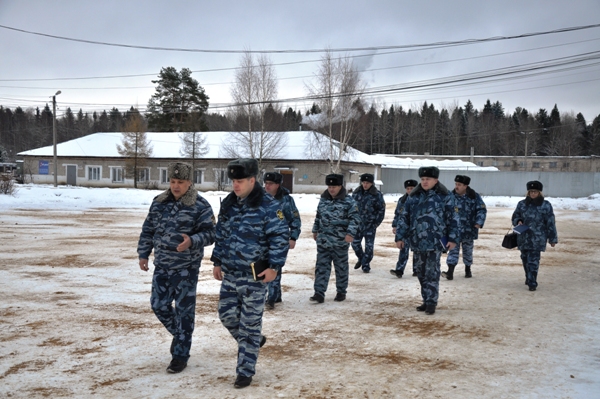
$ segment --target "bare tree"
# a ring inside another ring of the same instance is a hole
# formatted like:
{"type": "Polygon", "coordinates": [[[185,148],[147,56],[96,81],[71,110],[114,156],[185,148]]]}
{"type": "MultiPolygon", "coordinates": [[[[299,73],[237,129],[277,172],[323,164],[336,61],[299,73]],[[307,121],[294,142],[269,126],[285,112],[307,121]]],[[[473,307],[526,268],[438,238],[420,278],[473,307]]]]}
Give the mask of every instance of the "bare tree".
{"type": "Polygon", "coordinates": [[[131,114],[124,126],[122,134],[123,136],[122,142],[123,146],[117,144],[117,150],[119,154],[127,158],[125,163],[126,167],[126,174],[134,176],[134,187],[137,188],[137,183],[139,178],[138,173],[139,168],[143,167],[147,164],[147,160],[152,154],[152,146],[148,141],[146,135],[146,124],[143,117],[137,112],[131,114]]]}
{"type": "Polygon", "coordinates": [[[231,133],[230,138],[224,145],[224,156],[233,158],[242,157],[251,157],[257,159],[261,170],[263,159],[276,157],[287,144],[287,137],[279,132],[267,132],[268,121],[266,119],[267,111],[277,98],[277,78],[271,61],[267,55],[260,55],[256,63],[251,52],[246,51],[242,57],[239,67],[236,72],[235,81],[231,91],[238,115],[243,114],[248,122],[247,131],[231,133]],[[253,119],[259,119],[258,127],[253,128],[253,119]]]}
{"type": "Polygon", "coordinates": [[[333,58],[331,51],[327,50],[322,58],[318,71],[315,76],[316,83],[306,86],[309,92],[318,102],[322,112],[306,118],[304,122],[313,129],[325,134],[329,138],[328,149],[323,148],[327,153],[331,171],[337,173],[340,168],[340,162],[348,152],[351,141],[354,136],[354,130],[356,122],[360,116],[357,110],[357,105],[360,101],[360,97],[365,88],[358,71],[354,66],[350,57],[333,58]]]}

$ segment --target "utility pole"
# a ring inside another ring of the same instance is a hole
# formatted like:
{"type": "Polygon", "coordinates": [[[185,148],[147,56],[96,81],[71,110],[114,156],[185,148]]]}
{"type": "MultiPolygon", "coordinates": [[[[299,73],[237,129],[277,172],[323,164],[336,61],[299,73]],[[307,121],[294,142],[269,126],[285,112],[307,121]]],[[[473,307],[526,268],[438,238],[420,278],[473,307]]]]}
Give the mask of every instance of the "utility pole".
{"type": "Polygon", "coordinates": [[[53,165],[54,173],[54,187],[57,187],[57,139],[56,116],[56,96],[62,93],[59,89],[52,98],[53,104],[53,161],[54,167],[53,165]]]}
{"type": "Polygon", "coordinates": [[[521,131],[520,133],[524,135],[525,137],[525,170],[527,170],[527,165],[528,147],[528,136],[533,133],[533,131],[529,132],[525,132],[521,131]]]}

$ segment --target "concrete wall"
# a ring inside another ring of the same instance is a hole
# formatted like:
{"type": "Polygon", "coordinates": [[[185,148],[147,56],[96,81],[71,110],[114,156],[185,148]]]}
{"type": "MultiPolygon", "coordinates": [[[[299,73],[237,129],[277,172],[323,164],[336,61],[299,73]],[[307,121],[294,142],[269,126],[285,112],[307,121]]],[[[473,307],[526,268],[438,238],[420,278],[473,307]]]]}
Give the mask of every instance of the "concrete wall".
{"type": "MultiPolygon", "coordinates": [[[[466,175],[471,178],[471,187],[481,195],[488,196],[524,196],[526,192],[526,182],[533,180],[539,180],[544,186],[544,195],[548,197],[572,197],[577,198],[584,197],[600,192],[600,173],[544,172],[481,171],[470,170],[466,171],[454,170],[450,171],[440,170],[440,182],[450,189],[454,189],[454,178],[457,174],[466,175]]],[[[384,184],[381,189],[383,193],[405,193],[403,182],[408,179],[415,179],[419,181],[417,169],[393,169],[383,168],[382,175],[384,184]]]]}

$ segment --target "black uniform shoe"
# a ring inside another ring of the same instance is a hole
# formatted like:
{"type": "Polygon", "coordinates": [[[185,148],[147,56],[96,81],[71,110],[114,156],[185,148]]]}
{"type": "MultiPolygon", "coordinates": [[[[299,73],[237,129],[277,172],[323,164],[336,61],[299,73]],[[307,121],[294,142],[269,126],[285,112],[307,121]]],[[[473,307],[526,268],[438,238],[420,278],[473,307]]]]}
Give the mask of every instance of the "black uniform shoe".
{"type": "Polygon", "coordinates": [[[426,310],[426,306],[423,302],[423,304],[417,307],[416,308],[417,311],[424,311],[426,310]]]}
{"type": "Polygon", "coordinates": [[[359,269],[362,265],[361,260],[357,260],[359,261],[355,264],[354,269],[359,269]]]}
{"type": "Polygon", "coordinates": [[[188,363],[181,360],[176,359],[172,359],[172,360],[167,368],[167,372],[172,373],[179,373],[185,369],[188,363]]]}
{"type": "Polygon", "coordinates": [[[416,277],[417,275],[416,271],[415,273],[414,271],[412,274],[413,277],[416,277]]]}
{"type": "Polygon", "coordinates": [[[275,301],[269,300],[267,303],[267,308],[271,310],[275,308],[275,301]]]}
{"type": "Polygon", "coordinates": [[[398,271],[394,269],[391,269],[390,271],[390,275],[391,274],[399,278],[402,278],[403,274],[403,272],[398,271]]]}
{"type": "Polygon", "coordinates": [[[448,265],[448,270],[442,272],[442,276],[446,278],[448,280],[453,280],[453,273],[456,265],[448,265]]]}
{"type": "Polygon", "coordinates": [[[363,270],[362,268],[363,273],[370,273],[370,269],[363,268],[363,270]]]}
{"type": "Polygon", "coordinates": [[[263,335],[261,335],[261,339],[259,345],[260,348],[262,348],[265,344],[267,340],[267,337],[263,335]]]}
{"type": "Polygon", "coordinates": [[[472,277],[471,268],[470,266],[466,266],[465,269],[465,278],[470,278],[472,277]]]}
{"type": "Polygon", "coordinates": [[[529,289],[529,291],[536,291],[536,287],[530,286],[529,289]]]}
{"type": "Polygon", "coordinates": [[[427,305],[425,311],[426,314],[430,315],[434,314],[436,309],[436,305],[427,305]]]}
{"type": "Polygon", "coordinates": [[[334,297],[334,301],[336,301],[340,302],[345,300],[346,298],[346,294],[338,293],[337,292],[335,299],[334,297]]]}
{"type": "Polygon", "coordinates": [[[234,386],[236,388],[244,388],[250,385],[252,381],[252,377],[246,377],[239,375],[238,375],[235,381],[234,386]]]}
{"type": "Polygon", "coordinates": [[[316,293],[311,297],[310,296],[310,300],[319,303],[323,303],[324,301],[324,296],[320,294],[316,293]]]}
{"type": "Polygon", "coordinates": [[[275,303],[281,303],[282,301],[281,297],[280,299],[279,297],[276,301],[275,299],[275,303]]]}

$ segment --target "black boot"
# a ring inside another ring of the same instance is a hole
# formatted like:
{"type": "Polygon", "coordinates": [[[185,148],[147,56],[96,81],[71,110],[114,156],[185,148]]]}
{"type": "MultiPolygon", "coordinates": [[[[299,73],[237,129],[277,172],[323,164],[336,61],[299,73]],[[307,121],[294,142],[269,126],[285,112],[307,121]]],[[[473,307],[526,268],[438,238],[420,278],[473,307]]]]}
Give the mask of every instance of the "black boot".
{"type": "Polygon", "coordinates": [[[355,264],[354,269],[358,269],[361,268],[362,264],[361,260],[359,259],[357,263],[355,264]]]}
{"type": "Polygon", "coordinates": [[[472,276],[471,270],[471,266],[465,266],[465,278],[471,278],[472,276]]]}
{"type": "Polygon", "coordinates": [[[448,280],[453,280],[453,273],[456,265],[448,265],[448,270],[443,272],[442,271],[442,276],[446,278],[448,280]]]}

